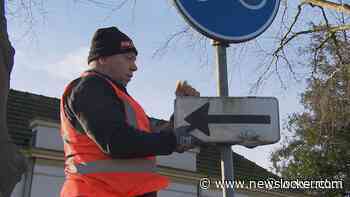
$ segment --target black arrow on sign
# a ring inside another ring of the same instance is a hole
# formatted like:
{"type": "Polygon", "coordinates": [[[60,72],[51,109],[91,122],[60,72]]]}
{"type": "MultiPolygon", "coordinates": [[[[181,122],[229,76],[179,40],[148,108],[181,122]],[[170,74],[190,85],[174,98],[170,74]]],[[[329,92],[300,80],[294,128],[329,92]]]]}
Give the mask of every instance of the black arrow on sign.
{"type": "Polygon", "coordinates": [[[208,125],[208,124],[212,123],[219,124],[270,124],[271,122],[271,117],[268,115],[208,115],[210,103],[208,102],[202,106],[195,111],[188,115],[184,120],[190,124],[192,129],[198,129],[208,136],[210,136],[210,131],[208,125]]]}

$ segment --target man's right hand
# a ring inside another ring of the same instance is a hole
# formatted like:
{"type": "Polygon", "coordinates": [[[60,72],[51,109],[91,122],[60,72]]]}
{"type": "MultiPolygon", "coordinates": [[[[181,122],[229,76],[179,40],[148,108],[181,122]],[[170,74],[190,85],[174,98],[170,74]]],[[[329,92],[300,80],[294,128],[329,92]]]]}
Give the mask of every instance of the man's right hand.
{"type": "Polygon", "coordinates": [[[200,146],[203,142],[197,138],[190,134],[190,133],[193,129],[192,130],[190,126],[180,126],[182,127],[175,128],[173,131],[176,137],[177,143],[176,147],[175,152],[182,153],[186,151],[194,148],[200,146]]]}

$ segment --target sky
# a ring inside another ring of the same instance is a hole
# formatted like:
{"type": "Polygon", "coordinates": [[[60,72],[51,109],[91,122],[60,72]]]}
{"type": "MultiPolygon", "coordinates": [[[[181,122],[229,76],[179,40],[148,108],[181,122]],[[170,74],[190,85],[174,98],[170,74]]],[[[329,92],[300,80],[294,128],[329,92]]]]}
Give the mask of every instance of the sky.
{"type": "MultiPolygon", "coordinates": [[[[147,114],[164,119],[168,119],[174,109],[174,93],[176,80],[186,80],[204,96],[216,96],[216,87],[214,51],[209,40],[205,51],[191,48],[192,38],[177,40],[170,45],[163,55],[153,56],[156,49],[162,46],[171,34],[182,29],[185,25],[183,20],[169,1],[154,0],[150,1],[137,1],[136,8],[130,3],[126,4],[120,9],[112,10],[103,6],[98,6],[83,0],[74,1],[68,0],[61,0],[44,2],[31,8],[33,12],[32,18],[28,16],[22,11],[13,12],[16,5],[9,5],[11,9],[8,15],[8,27],[11,41],[16,49],[15,64],[11,79],[11,88],[42,95],[59,98],[63,91],[65,85],[87,68],[86,63],[91,37],[97,28],[108,26],[116,26],[132,38],[139,52],[137,60],[138,69],[133,80],[128,86],[129,93],[143,106],[147,114]]],[[[273,77],[256,93],[248,93],[253,83],[257,79],[262,57],[255,50],[253,41],[240,45],[232,45],[228,50],[228,64],[229,96],[272,96],[277,98],[279,102],[281,133],[282,137],[289,134],[283,128],[289,114],[304,110],[299,102],[301,94],[305,87],[305,83],[290,83],[287,89],[283,89],[277,79],[273,77]]],[[[233,150],[250,160],[269,170],[272,165],[269,159],[271,152],[280,146],[280,142],[273,145],[260,146],[253,149],[248,149],[238,145],[233,146],[233,150]]],[[[278,25],[274,23],[269,30],[259,37],[261,46],[271,47],[272,43],[267,39],[274,36],[278,25]]],[[[104,1],[108,3],[112,1],[104,1]]]]}

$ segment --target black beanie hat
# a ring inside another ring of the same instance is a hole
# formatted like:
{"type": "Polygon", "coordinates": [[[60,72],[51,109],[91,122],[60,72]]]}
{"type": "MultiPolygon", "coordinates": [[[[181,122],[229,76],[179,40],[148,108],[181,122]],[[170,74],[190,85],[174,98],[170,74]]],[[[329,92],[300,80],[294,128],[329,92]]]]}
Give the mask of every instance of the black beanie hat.
{"type": "Polygon", "coordinates": [[[91,43],[91,45],[88,57],[88,63],[100,57],[111,56],[111,55],[125,53],[133,51],[137,54],[137,51],[132,41],[128,36],[117,29],[117,28],[113,26],[111,27],[101,28],[97,30],[93,36],[91,43]]]}

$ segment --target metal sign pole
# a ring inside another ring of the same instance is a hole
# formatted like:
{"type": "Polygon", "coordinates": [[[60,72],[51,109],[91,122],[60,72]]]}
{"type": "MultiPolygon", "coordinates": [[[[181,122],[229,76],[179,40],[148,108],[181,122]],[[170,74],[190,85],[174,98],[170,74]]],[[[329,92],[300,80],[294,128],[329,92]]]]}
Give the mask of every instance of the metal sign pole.
{"type": "MultiPolygon", "coordinates": [[[[227,97],[229,94],[228,88],[227,71],[227,64],[226,49],[229,45],[226,43],[221,42],[217,41],[213,41],[214,48],[215,46],[216,48],[216,56],[217,62],[216,60],[217,68],[217,83],[218,87],[217,90],[218,96],[223,97],[227,97]]],[[[233,160],[231,147],[230,143],[226,145],[222,145],[220,150],[221,152],[221,163],[222,179],[223,181],[227,180],[232,181],[234,180],[233,163],[233,160]]],[[[234,197],[234,188],[227,188],[223,187],[223,197],[234,197]]],[[[223,184],[225,183],[224,181],[223,184]]]]}

